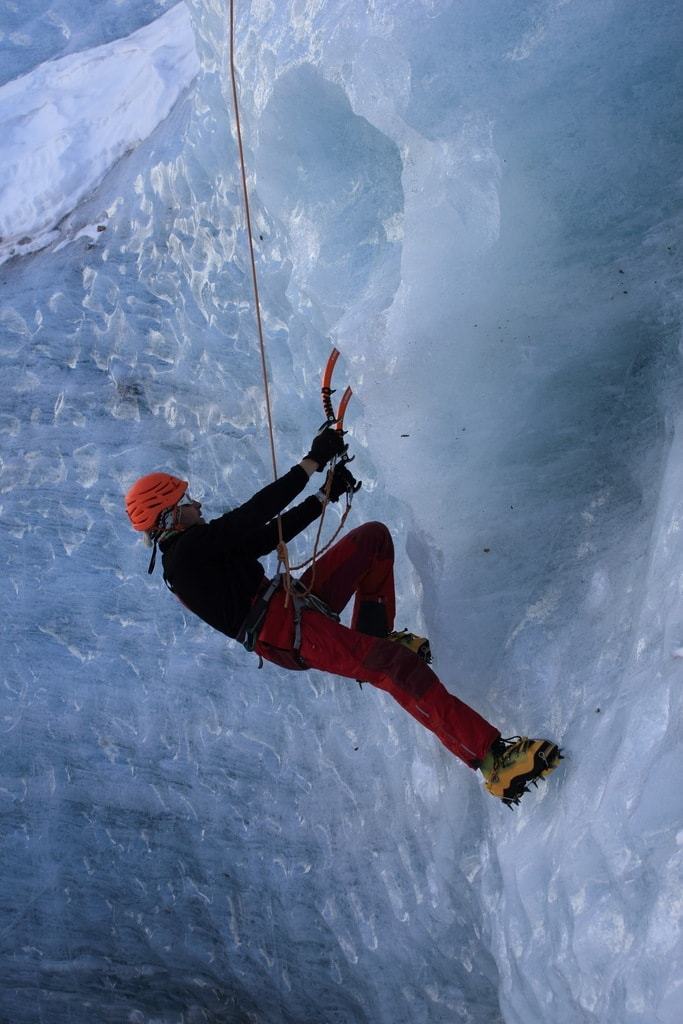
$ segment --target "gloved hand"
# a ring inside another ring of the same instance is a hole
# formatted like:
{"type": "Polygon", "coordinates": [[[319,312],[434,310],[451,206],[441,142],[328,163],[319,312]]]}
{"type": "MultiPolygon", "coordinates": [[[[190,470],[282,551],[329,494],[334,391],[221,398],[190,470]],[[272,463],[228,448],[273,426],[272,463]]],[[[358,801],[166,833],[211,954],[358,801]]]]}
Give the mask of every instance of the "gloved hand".
{"type": "Polygon", "coordinates": [[[319,493],[324,496],[326,495],[329,501],[336,503],[341,495],[348,492],[353,493],[357,492],[361,487],[361,483],[357,481],[343,463],[338,463],[333,469],[328,471],[325,484],[319,493]]]}
{"type": "Polygon", "coordinates": [[[310,450],[305,457],[314,461],[318,464],[318,472],[321,472],[333,457],[344,454],[347,449],[342,432],[324,425],[314,438],[310,450]]]}

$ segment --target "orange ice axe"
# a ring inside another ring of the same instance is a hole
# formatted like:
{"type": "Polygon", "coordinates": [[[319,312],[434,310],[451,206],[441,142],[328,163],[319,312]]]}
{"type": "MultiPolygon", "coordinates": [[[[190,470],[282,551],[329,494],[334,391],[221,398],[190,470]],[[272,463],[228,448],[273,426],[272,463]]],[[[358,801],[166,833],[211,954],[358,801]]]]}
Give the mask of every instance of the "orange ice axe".
{"type": "Polygon", "coordinates": [[[343,422],[347,407],[353,393],[350,387],[345,389],[336,414],[332,402],[332,396],[335,392],[331,385],[335,366],[340,354],[339,350],[333,348],[328,359],[323,375],[321,390],[322,402],[328,425],[333,426],[339,431],[343,431],[343,422]]]}

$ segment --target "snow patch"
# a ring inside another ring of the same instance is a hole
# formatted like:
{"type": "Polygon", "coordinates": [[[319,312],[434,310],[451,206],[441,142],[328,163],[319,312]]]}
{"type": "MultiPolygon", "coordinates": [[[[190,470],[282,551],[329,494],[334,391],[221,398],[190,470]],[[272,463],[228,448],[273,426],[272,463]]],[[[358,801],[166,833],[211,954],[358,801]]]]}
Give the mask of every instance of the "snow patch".
{"type": "Polygon", "coordinates": [[[155,21],[123,39],[45,63],[0,88],[0,131],[3,141],[3,174],[0,183],[0,264],[13,257],[32,253],[60,239],[59,222],[96,188],[112,165],[154,131],[198,73],[199,65],[188,8],[182,2],[155,21]]]}

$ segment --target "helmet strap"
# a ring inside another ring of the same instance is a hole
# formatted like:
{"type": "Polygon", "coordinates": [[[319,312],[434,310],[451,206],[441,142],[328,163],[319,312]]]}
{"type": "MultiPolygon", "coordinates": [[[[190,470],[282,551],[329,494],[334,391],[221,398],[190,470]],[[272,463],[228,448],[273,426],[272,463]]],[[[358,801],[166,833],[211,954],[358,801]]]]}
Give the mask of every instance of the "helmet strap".
{"type": "Polygon", "coordinates": [[[148,568],[148,574],[152,574],[155,568],[158,546],[159,542],[166,540],[175,534],[183,531],[187,528],[180,521],[181,512],[179,504],[161,513],[153,531],[150,531],[150,536],[153,542],[153,549],[148,568]]]}
{"type": "Polygon", "coordinates": [[[153,549],[150,561],[148,568],[148,574],[152,574],[154,570],[156,561],[158,545],[158,535],[155,534],[153,541],[153,549]]]}

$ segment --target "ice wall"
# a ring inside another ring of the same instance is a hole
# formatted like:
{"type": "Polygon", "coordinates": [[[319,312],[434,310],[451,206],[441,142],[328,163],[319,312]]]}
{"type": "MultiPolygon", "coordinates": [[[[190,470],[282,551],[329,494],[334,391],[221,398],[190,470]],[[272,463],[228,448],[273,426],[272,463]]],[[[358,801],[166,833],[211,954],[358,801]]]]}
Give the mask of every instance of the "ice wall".
{"type": "MultiPolygon", "coordinates": [[[[681,682],[680,499],[680,12],[677,5],[545,0],[526,3],[238,3],[238,57],[281,466],[299,459],[318,423],[316,379],[333,337],[345,353],[342,371],[355,386],[352,442],[364,484],[354,516],[387,520],[397,540],[401,625],[427,623],[444,683],[504,729],[552,735],[569,753],[562,771],[513,816],[480,790],[479,781],[383,696],[327,677],[257,672],[252,658],[186,615],[145,571],[146,559],[122,515],[121,494],[136,475],[160,467],[188,474],[211,514],[242,500],[269,477],[269,461],[234,148],[229,132],[225,5],[195,0],[191,9],[201,75],[155,132],[115,166],[73,221],[107,228],[3,267],[0,493],[3,638],[0,944],[0,1015],[14,1022],[369,1022],[675,1022],[680,1014],[680,802],[676,780],[681,682]]],[[[47,3],[2,14],[6,59],[24,75],[40,60],[107,43],[134,31],[152,6],[103,3],[97,12],[47,3]]]]}
{"type": "MultiPolygon", "coordinates": [[[[680,872],[680,799],[662,781],[674,761],[680,718],[680,585],[661,576],[661,559],[677,545],[680,381],[680,94],[668,90],[681,71],[673,40],[680,37],[680,13],[670,7],[609,4],[530,4],[521,12],[500,4],[441,5],[339,31],[326,46],[312,33],[326,76],[342,85],[354,109],[398,146],[402,157],[402,214],[384,234],[387,248],[400,224],[400,282],[389,305],[384,301],[393,258],[341,315],[335,290],[321,287],[318,264],[307,273],[307,283],[366,372],[366,438],[371,452],[381,454],[380,479],[414,510],[406,544],[424,582],[426,619],[457,689],[508,732],[552,730],[568,747],[570,761],[556,792],[509,824],[495,807],[484,844],[481,894],[500,977],[501,1008],[506,1019],[674,1020],[679,1013],[680,917],[671,900],[680,872]]],[[[268,117],[300,67],[279,78],[264,105],[260,141],[272,169],[279,138],[268,117]]],[[[330,117],[311,116],[298,146],[308,154],[313,134],[328,153],[330,117]]],[[[319,222],[300,193],[280,206],[286,220],[319,222]]],[[[344,253],[338,253],[335,277],[343,279],[344,253]]]]}
{"type": "Polygon", "coordinates": [[[181,3],[159,19],[120,40],[46,62],[0,88],[0,128],[3,138],[3,178],[0,187],[0,264],[13,257],[33,252],[62,239],[65,219],[100,185],[107,172],[126,152],[134,148],[164,120],[199,70],[187,8],[181,3]]]}

